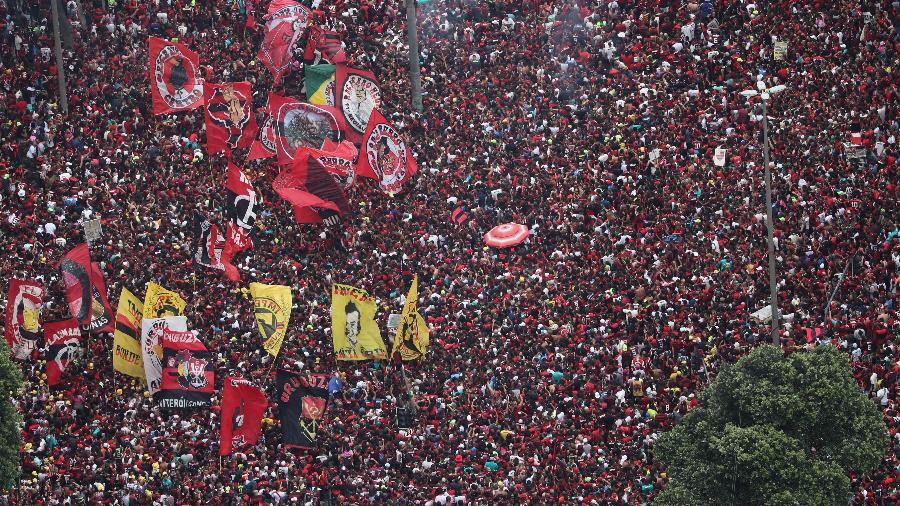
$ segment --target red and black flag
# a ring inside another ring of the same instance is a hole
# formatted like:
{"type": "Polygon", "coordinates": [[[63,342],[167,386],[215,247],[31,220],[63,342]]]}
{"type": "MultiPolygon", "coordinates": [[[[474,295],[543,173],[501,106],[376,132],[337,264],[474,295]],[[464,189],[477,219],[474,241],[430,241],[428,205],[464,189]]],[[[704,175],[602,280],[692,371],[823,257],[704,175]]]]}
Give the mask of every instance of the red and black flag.
{"type": "Polygon", "coordinates": [[[271,114],[273,133],[279,165],[285,165],[293,162],[297,149],[301,147],[311,147],[317,149],[324,149],[328,142],[339,143],[345,127],[342,117],[336,108],[322,105],[317,105],[301,102],[293,98],[285,97],[269,93],[269,109],[271,114]]]}
{"type": "Polygon", "coordinates": [[[275,83],[279,83],[284,73],[288,71],[293,61],[293,49],[297,41],[305,31],[309,20],[310,10],[306,7],[291,0],[273,0],[270,4],[265,19],[265,36],[257,56],[271,72],[275,78],[275,83]]]}
{"type": "Polygon", "coordinates": [[[451,220],[459,226],[463,226],[472,220],[472,216],[470,212],[464,206],[460,205],[455,208],[451,213],[451,220]]]}
{"type": "Polygon", "coordinates": [[[160,389],[154,396],[160,408],[181,408],[186,409],[210,407],[212,394],[214,390],[214,365],[213,356],[191,331],[175,331],[167,328],[162,331],[161,342],[163,355],[162,362],[163,368],[160,389]]]}
{"type": "Polygon", "coordinates": [[[278,404],[278,414],[282,427],[284,444],[288,447],[312,449],[316,448],[318,427],[326,409],[328,394],[328,376],[324,374],[310,374],[279,370],[276,377],[276,392],[278,404]]]}
{"type": "Polygon", "coordinates": [[[225,243],[221,257],[225,270],[226,277],[233,281],[239,280],[239,273],[237,269],[231,262],[235,254],[253,247],[251,233],[255,224],[257,195],[248,177],[238,168],[229,161],[226,185],[227,194],[226,213],[227,222],[225,243]]]}
{"type": "Polygon", "coordinates": [[[251,84],[247,82],[233,82],[221,84],[206,84],[204,92],[206,107],[205,120],[206,124],[207,148],[211,154],[249,147],[255,139],[257,128],[255,114],[253,110],[251,84]]]}
{"type": "Polygon", "coordinates": [[[66,294],[71,316],[90,331],[95,332],[112,332],[114,328],[113,313],[107,298],[105,282],[98,264],[91,262],[87,244],[80,244],[71,250],[64,256],[59,265],[66,288],[66,294]]]}
{"type": "Polygon", "coordinates": [[[342,189],[333,174],[329,173],[321,162],[306,148],[302,148],[297,151],[298,157],[292,165],[284,170],[273,182],[273,188],[280,196],[291,204],[294,211],[295,221],[299,223],[324,223],[329,226],[336,225],[340,220],[340,216],[350,212],[350,207],[342,189]]]}
{"type": "Polygon", "coordinates": [[[264,110],[265,114],[262,125],[258,130],[256,137],[252,143],[248,157],[248,161],[276,156],[276,146],[273,125],[272,116],[269,112],[268,105],[264,110]]]}
{"type": "Polygon", "coordinates": [[[396,129],[391,125],[387,121],[378,110],[374,110],[372,114],[362,142],[360,155],[357,164],[357,175],[377,179],[381,188],[385,193],[392,194],[399,192],[403,184],[417,171],[417,166],[407,143],[396,129]]]}
{"type": "Polygon", "coordinates": [[[16,279],[11,279],[8,293],[5,320],[5,338],[9,346],[11,357],[21,360],[26,359],[36,347],[40,329],[40,309],[46,291],[40,283],[16,279]]]}
{"type": "Polygon", "coordinates": [[[225,270],[225,266],[222,262],[222,254],[226,241],[225,236],[221,234],[217,225],[206,220],[200,223],[198,237],[194,257],[197,264],[217,270],[225,270]]]}
{"type": "Polygon", "coordinates": [[[263,391],[248,381],[240,378],[227,377],[224,382],[221,408],[220,455],[230,455],[233,450],[257,443],[260,436],[262,419],[268,404],[268,399],[263,391]]]}
{"type": "Polygon", "coordinates": [[[357,144],[360,143],[368,125],[372,112],[380,109],[382,103],[381,90],[374,75],[370,72],[337,64],[335,70],[335,99],[336,107],[341,111],[348,127],[347,132],[347,138],[357,144]]]}
{"type": "Polygon", "coordinates": [[[82,354],[82,337],[79,322],[73,318],[65,320],[45,323],[44,328],[44,336],[48,350],[46,358],[46,372],[48,385],[53,386],[60,383],[63,372],[67,369],[70,362],[82,354]]]}
{"type": "Polygon", "coordinates": [[[157,115],[194,109],[204,104],[203,80],[200,76],[199,65],[199,55],[183,45],[154,37],[149,37],[150,60],[149,65],[149,78],[151,85],[153,113],[157,115]]]}
{"type": "Polygon", "coordinates": [[[304,62],[308,64],[329,63],[334,64],[346,62],[347,59],[343,44],[338,33],[334,31],[324,29],[318,26],[309,26],[307,40],[304,52],[304,62]]]}

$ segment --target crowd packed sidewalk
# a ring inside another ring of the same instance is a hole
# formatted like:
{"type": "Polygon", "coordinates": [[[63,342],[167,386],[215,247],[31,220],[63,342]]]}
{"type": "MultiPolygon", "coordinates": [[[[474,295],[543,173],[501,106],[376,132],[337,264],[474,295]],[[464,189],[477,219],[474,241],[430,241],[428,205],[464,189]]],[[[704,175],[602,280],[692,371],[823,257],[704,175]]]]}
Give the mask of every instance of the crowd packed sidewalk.
{"type": "MultiPolygon", "coordinates": [[[[246,284],[253,281],[291,285],[295,305],[278,366],[339,375],[345,387],[331,398],[315,452],[285,450],[274,410],[266,416],[261,442],[221,461],[218,456],[218,395],[210,412],[159,411],[140,383],[112,371],[109,335],[91,336],[83,362],[59,389],[47,387],[40,347],[22,365],[26,387],[15,403],[23,416],[22,478],[0,504],[492,504],[645,504],[666,484],[665,470],[653,456],[654,439],[686,415],[721,364],[732,362],[771,335],[768,326],[750,315],[769,303],[761,124],[756,104],[739,93],[762,82],[787,88],[768,103],[783,346],[789,350],[833,343],[847,352],[860,385],[884,413],[893,442],[878,471],[851,481],[855,504],[892,504],[898,500],[900,351],[897,106],[900,3],[886,0],[856,1],[498,0],[429,0],[418,7],[425,112],[410,112],[404,1],[324,0],[313,12],[342,34],[352,65],[374,71],[382,86],[386,117],[404,131],[420,169],[399,195],[384,195],[369,181],[358,182],[348,195],[355,213],[343,219],[350,241],[338,248],[339,233],[297,223],[270,186],[278,170],[272,161],[235,157],[263,197],[254,250],[239,257],[241,285],[193,262],[194,229],[205,219],[222,221],[226,159],[205,153],[202,111],[153,117],[147,76],[148,36],[175,38],[198,52],[209,82],[250,81],[259,108],[275,84],[256,57],[263,27],[246,25],[248,0],[81,0],[88,27],[75,23],[67,64],[69,114],[60,114],[49,7],[44,2],[0,1],[0,229],[3,278],[37,279],[49,289],[43,321],[69,317],[56,262],[83,238],[81,221],[101,218],[104,236],[90,250],[103,269],[111,300],[125,287],[139,294],[150,280],[182,293],[190,326],[217,356],[217,382],[234,373],[271,387],[271,358],[262,351],[246,284]],[[420,307],[432,331],[427,359],[406,364],[404,385],[395,362],[335,362],[328,299],[332,282],[361,286],[379,299],[382,330],[418,273],[420,307]],[[484,246],[483,233],[506,221],[527,224],[532,234],[522,246],[502,250],[484,246]],[[415,428],[398,431],[393,410],[409,386],[420,408],[415,428]],[[449,219],[451,211],[463,204],[474,219],[461,226],[449,219]],[[723,167],[713,163],[716,147],[727,150],[723,167]],[[787,43],[784,57],[775,59],[775,41],[787,43]],[[809,343],[808,328],[824,329],[809,343]]],[[[282,91],[301,98],[299,65],[282,91]]],[[[74,23],[76,1],[65,5],[74,23]]]]}

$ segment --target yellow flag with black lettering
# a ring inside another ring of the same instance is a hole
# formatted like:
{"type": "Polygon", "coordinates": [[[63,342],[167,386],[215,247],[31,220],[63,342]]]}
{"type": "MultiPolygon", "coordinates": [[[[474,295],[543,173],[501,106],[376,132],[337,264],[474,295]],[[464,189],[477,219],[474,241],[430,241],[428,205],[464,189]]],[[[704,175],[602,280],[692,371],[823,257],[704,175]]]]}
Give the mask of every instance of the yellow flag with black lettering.
{"type": "Polygon", "coordinates": [[[143,319],[157,318],[182,315],[187,304],[183,298],[178,293],[169,290],[159,285],[154,282],[150,282],[144,299],[143,314],[143,319]]]}
{"type": "Polygon", "coordinates": [[[394,340],[392,354],[400,353],[402,360],[406,361],[424,358],[429,342],[429,330],[425,320],[417,309],[417,290],[418,278],[416,274],[409,290],[394,340]]]}
{"type": "Polygon", "coordinates": [[[258,283],[251,283],[249,287],[254,303],[254,313],[263,341],[263,347],[273,358],[277,356],[284,340],[289,323],[292,306],[292,296],[290,287],[281,285],[269,285],[258,283]]]}
{"type": "Polygon", "coordinates": [[[139,331],[141,327],[143,304],[132,292],[123,287],[118,302],[114,334],[113,353],[113,366],[114,370],[129,376],[144,379],[143,359],[140,344],[139,331]]]}
{"type": "Polygon", "coordinates": [[[334,284],[332,288],[332,334],[334,348],[337,360],[356,360],[379,359],[387,358],[387,352],[378,326],[375,320],[376,306],[374,299],[364,290],[348,285],[334,284]]]}

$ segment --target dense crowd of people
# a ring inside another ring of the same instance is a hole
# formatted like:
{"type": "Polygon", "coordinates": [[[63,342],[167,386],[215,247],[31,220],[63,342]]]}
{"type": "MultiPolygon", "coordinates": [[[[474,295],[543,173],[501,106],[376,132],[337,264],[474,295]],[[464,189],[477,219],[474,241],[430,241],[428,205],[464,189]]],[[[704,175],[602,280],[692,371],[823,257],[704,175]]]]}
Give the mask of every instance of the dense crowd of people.
{"type": "Polygon", "coordinates": [[[218,358],[217,379],[239,374],[271,389],[272,359],[262,351],[246,284],[253,281],[291,285],[296,303],[277,367],[338,375],[344,387],[331,397],[316,451],[291,451],[281,446],[277,415],[270,409],[259,444],[222,459],[218,458],[218,403],[209,411],[160,411],[139,382],[111,370],[110,335],[91,336],[83,361],[57,389],[46,386],[41,347],[22,363],[26,388],[14,402],[23,415],[22,477],[0,501],[16,504],[647,504],[666,484],[665,469],[653,455],[654,440],[687,413],[718,369],[770,337],[767,320],[753,314],[769,302],[760,99],[740,95],[760,82],[787,87],[768,101],[776,251],[784,347],[793,350],[832,343],[847,352],[860,386],[882,408],[893,442],[877,472],[852,478],[855,504],[892,504],[898,499],[900,350],[897,108],[900,3],[886,0],[801,2],[732,0],[429,0],[418,7],[425,112],[411,112],[404,1],[325,0],[313,6],[314,17],[341,32],[352,65],[373,71],[382,85],[386,117],[404,131],[420,169],[400,194],[383,195],[371,181],[359,181],[349,195],[354,210],[337,230],[296,223],[270,186],[278,170],[271,159],[247,162],[243,151],[234,156],[263,197],[253,250],[238,257],[242,280],[238,285],[193,262],[196,223],[222,220],[226,160],[204,152],[203,111],[153,117],[147,75],[147,36],[174,38],[198,51],[209,82],[251,81],[256,108],[264,105],[270,89],[302,98],[300,65],[279,85],[255,58],[262,36],[263,0],[80,0],[63,4],[72,26],[73,48],[65,51],[69,114],[60,110],[49,3],[6,0],[0,11],[0,143],[2,270],[5,278],[37,279],[48,288],[42,320],[68,317],[57,261],[83,238],[81,221],[100,217],[104,231],[90,253],[103,269],[111,300],[126,286],[140,296],[151,279],[186,297],[188,323],[218,358]],[[336,362],[332,348],[328,296],[332,282],[356,285],[378,297],[382,330],[418,273],[420,307],[432,331],[427,359],[403,365],[388,361],[336,362]],[[511,250],[486,247],[483,234],[506,221],[528,225],[531,236],[511,250]],[[410,390],[419,408],[413,429],[398,429],[394,410],[410,390]],[[459,226],[449,214],[462,205],[474,219],[459,226]],[[724,164],[714,163],[716,148],[725,148],[724,164]]]}

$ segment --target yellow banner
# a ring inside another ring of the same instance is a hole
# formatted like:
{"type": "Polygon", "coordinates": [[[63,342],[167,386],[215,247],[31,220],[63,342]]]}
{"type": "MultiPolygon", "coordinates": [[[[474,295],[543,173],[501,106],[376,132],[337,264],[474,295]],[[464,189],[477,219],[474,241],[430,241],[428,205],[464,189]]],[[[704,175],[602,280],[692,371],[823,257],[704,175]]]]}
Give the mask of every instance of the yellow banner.
{"type": "Polygon", "coordinates": [[[183,298],[178,293],[169,290],[153,282],[150,282],[145,296],[143,308],[143,317],[144,319],[183,315],[184,310],[187,304],[183,298]]]}
{"type": "Polygon", "coordinates": [[[284,340],[289,323],[292,305],[292,296],[290,287],[281,285],[267,285],[259,283],[250,283],[249,288],[254,301],[254,311],[259,330],[264,341],[263,348],[273,357],[277,356],[284,340]]]}
{"type": "Polygon", "coordinates": [[[348,285],[334,284],[332,288],[332,332],[334,348],[337,360],[362,360],[380,358],[387,358],[387,352],[378,326],[375,320],[376,305],[374,299],[364,290],[348,285]]]}
{"type": "Polygon", "coordinates": [[[425,321],[417,309],[417,289],[418,279],[417,274],[410,287],[394,340],[392,354],[400,353],[402,360],[406,361],[424,358],[429,342],[429,330],[425,321]]]}
{"type": "Polygon", "coordinates": [[[142,319],[143,305],[139,299],[127,289],[123,287],[118,301],[113,348],[113,366],[114,370],[129,376],[145,379],[142,354],[139,337],[139,331],[142,319]]]}

